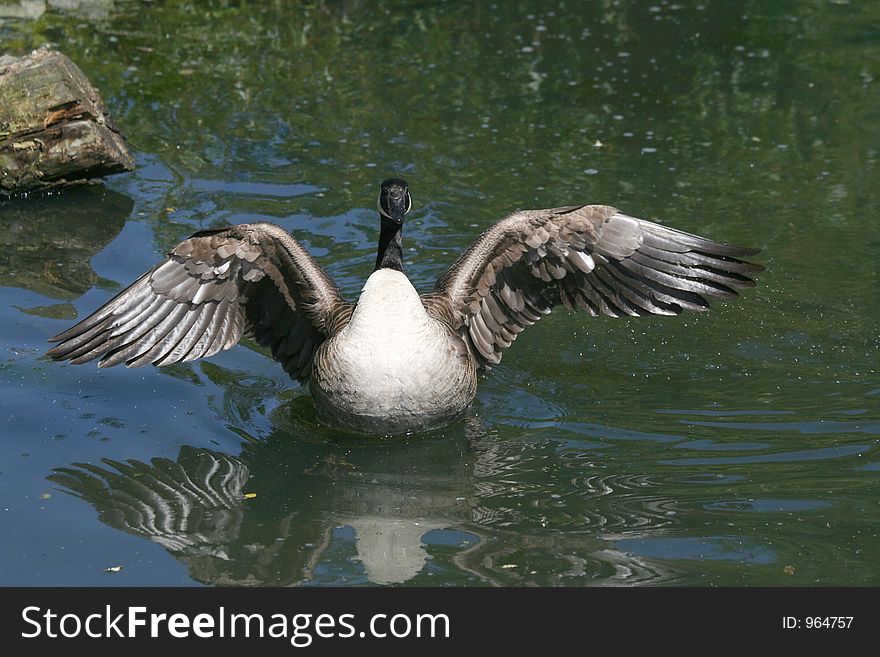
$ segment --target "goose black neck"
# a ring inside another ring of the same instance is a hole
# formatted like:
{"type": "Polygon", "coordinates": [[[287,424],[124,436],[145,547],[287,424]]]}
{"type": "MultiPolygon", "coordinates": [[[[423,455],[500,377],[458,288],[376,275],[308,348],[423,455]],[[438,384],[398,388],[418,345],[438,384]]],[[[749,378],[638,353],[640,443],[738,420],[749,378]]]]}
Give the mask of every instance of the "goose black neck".
{"type": "Polygon", "coordinates": [[[402,225],[394,222],[386,217],[382,216],[376,264],[375,269],[388,268],[403,272],[402,237],[402,225]]]}

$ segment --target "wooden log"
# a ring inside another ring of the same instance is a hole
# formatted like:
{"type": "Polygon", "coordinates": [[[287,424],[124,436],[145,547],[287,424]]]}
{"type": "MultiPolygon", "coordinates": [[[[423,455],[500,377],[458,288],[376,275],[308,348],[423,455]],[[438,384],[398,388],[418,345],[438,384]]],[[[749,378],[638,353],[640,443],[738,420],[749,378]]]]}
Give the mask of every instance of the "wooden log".
{"type": "Polygon", "coordinates": [[[99,94],[76,65],[62,53],[41,48],[22,58],[0,56],[0,196],[81,183],[90,179],[134,169],[134,162],[123,137],[116,128],[99,94]]]}

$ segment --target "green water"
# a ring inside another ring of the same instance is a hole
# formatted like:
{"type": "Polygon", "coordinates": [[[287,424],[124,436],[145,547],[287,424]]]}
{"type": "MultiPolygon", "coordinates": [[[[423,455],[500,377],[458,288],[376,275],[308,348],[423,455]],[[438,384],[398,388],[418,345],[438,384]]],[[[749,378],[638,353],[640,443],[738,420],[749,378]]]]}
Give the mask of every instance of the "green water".
{"type": "Polygon", "coordinates": [[[137,171],[73,193],[1,203],[0,296],[0,585],[390,584],[427,585],[879,585],[880,431],[878,250],[880,246],[880,3],[860,2],[418,2],[150,2],[85,0],[62,8],[42,3],[0,3],[0,51],[18,55],[47,43],[69,54],[99,89],[137,158],[137,171]],[[765,270],[756,289],[701,316],[620,320],[555,313],[524,333],[496,369],[483,377],[470,415],[444,430],[397,440],[354,440],[318,424],[308,393],[250,344],[201,362],[164,369],[108,370],[48,362],[45,340],[89,313],[152,265],[176,242],[199,229],[266,218],[295,233],[353,299],[375,261],[377,183],[392,174],[408,179],[415,203],[404,233],[408,274],[424,291],[487,224],[516,208],[600,202],[721,241],[759,247],[765,270]]]}

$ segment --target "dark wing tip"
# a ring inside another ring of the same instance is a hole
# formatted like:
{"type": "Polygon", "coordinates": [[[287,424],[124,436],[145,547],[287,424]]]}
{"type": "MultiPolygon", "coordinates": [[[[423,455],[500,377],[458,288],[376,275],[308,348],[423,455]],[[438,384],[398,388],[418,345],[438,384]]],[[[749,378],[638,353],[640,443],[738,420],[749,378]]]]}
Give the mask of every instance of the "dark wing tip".
{"type": "MultiPolygon", "coordinates": [[[[52,337],[46,339],[47,342],[54,343],[61,343],[79,333],[74,331],[78,325],[75,326],[56,335],[52,337]]],[[[47,352],[48,353],[56,351],[62,345],[58,344],[47,352]]]]}
{"type": "Polygon", "coordinates": [[[705,251],[713,255],[725,256],[737,258],[750,257],[759,254],[762,249],[758,247],[748,247],[713,241],[705,238],[700,238],[701,242],[693,246],[695,251],[705,251]]]}
{"type": "Polygon", "coordinates": [[[743,257],[748,257],[756,255],[763,250],[759,247],[737,247],[739,250],[738,256],[743,257]]]}

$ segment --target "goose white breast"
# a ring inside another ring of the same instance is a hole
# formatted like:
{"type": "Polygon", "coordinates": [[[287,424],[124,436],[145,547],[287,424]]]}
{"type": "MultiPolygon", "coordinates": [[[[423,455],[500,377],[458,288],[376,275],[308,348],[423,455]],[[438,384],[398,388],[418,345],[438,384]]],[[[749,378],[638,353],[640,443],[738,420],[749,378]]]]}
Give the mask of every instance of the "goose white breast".
{"type": "Polygon", "coordinates": [[[475,369],[462,339],[441,322],[428,315],[419,295],[407,277],[400,271],[385,268],[374,271],[368,279],[347,325],[318,349],[310,383],[321,416],[335,424],[361,430],[368,424],[387,432],[411,430],[414,425],[429,426],[446,423],[464,410],[471,401],[475,390],[475,369]]]}

